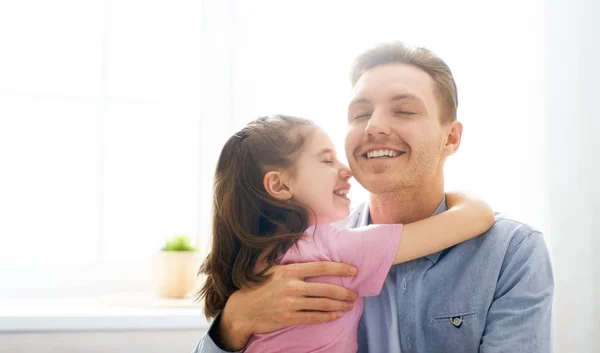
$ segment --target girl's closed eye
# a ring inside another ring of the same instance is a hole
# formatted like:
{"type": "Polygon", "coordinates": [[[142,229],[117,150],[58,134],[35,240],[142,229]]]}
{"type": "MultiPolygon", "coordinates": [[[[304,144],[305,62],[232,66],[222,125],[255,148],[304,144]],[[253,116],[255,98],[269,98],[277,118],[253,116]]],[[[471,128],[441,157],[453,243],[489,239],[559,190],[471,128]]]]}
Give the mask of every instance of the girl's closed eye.
{"type": "Polygon", "coordinates": [[[353,117],[353,120],[356,120],[366,118],[368,118],[372,115],[369,113],[361,113],[363,114],[358,114],[353,117]]]}

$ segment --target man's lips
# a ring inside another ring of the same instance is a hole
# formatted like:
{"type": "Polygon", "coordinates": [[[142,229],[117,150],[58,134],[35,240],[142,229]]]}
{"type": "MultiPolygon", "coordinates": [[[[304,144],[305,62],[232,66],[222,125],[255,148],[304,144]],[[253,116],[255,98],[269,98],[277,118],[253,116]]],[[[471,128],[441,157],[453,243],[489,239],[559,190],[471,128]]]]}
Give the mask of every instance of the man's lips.
{"type": "Polygon", "coordinates": [[[369,159],[386,157],[387,158],[392,158],[399,157],[407,152],[393,148],[385,147],[375,147],[373,148],[365,149],[363,153],[360,154],[361,157],[369,159]]]}

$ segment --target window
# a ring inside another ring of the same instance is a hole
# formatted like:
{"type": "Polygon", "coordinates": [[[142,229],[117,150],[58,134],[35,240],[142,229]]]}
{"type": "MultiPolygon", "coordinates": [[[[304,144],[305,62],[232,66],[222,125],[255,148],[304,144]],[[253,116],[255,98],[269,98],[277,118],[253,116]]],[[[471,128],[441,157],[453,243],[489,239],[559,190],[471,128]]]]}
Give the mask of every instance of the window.
{"type": "Polygon", "coordinates": [[[0,232],[3,244],[0,251],[0,290],[4,295],[73,294],[115,289],[148,288],[150,281],[150,258],[162,245],[163,239],[176,233],[199,234],[201,158],[201,118],[202,2],[184,0],[151,2],[131,0],[115,1],[102,0],[80,1],[8,1],[0,6],[0,30],[7,35],[0,37],[0,154],[0,232]]]}

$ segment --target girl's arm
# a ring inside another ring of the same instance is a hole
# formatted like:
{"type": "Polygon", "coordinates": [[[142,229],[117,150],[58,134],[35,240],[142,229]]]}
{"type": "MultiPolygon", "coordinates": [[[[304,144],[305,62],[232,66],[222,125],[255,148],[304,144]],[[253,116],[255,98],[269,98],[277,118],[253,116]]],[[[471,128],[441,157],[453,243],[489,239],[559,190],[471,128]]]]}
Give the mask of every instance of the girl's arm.
{"type": "Polygon", "coordinates": [[[395,257],[393,263],[396,264],[416,259],[442,250],[479,235],[488,230],[494,223],[494,214],[491,208],[481,200],[470,198],[465,195],[456,193],[447,193],[446,200],[449,210],[433,216],[413,223],[404,225],[395,257]]]}

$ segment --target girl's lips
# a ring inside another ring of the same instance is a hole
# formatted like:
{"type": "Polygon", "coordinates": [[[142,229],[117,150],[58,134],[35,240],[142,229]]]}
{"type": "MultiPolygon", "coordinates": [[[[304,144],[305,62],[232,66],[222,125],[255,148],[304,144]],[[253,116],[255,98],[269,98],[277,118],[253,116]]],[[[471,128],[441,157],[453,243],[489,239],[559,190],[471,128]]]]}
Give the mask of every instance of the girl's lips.
{"type": "Polygon", "coordinates": [[[348,190],[352,187],[351,186],[348,182],[347,184],[345,184],[333,190],[334,193],[339,191],[342,190],[348,190]]]}

